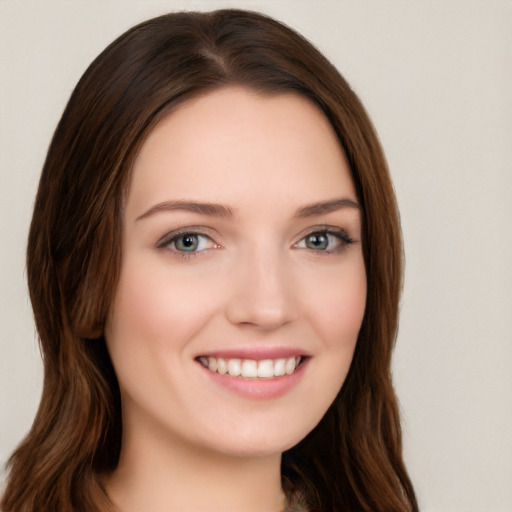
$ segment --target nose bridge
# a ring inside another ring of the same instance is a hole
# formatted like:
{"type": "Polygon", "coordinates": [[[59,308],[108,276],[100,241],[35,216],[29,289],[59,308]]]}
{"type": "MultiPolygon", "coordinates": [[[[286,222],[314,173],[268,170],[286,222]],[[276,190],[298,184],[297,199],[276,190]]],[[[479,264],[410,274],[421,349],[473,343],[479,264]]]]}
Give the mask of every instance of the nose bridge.
{"type": "Polygon", "coordinates": [[[236,270],[234,271],[232,293],[227,306],[227,316],[232,323],[241,324],[251,324],[265,330],[274,329],[295,319],[297,314],[295,300],[294,285],[285,251],[281,250],[278,244],[272,244],[267,242],[256,244],[246,250],[237,263],[236,270]]]}

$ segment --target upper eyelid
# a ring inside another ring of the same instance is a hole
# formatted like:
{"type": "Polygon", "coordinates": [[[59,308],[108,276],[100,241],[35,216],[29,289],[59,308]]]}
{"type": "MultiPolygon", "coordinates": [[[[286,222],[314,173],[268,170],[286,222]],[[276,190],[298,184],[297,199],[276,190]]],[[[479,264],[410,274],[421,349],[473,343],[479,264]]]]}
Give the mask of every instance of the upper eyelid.
{"type": "Polygon", "coordinates": [[[350,244],[354,243],[354,239],[344,231],[324,230],[314,230],[301,237],[297,242],[292,245],[295,247],[297,247],[306,240],[309,236],[317,234],[325,234],[329,237],[333,238],[338,239],[341,244],[350,244]]]}
{"type": "Polygon", "coordinates": [[[350,235],[350,230],[348,230],[339,226],[327,225],[320,225],[318,226],[314,226],[302,232],[297,238],[297,243],[306,237],[312,234],[319,233],[326,233],[336,235],[343,235],[353,240],[354,240],[354,236],[350,235]]]}
{"type": "MultiPolygon", "coordinates": [[[[171,231],[162,236],[156,243],[156,247],[163,247],[170,244],[177,237],[188,234],[206,237],[219,246],[221,245],[217,240],[220,236],[216,231],[205,226],[194,225],[192,226],[185,226],[171,231]]],[[[291,246],[295,246],[306,237],[315,233],[328,233],[328,234],[345,236],[355,242],[357,241],[356,237],[352,236],[348,230],[339,226],[329,225],[316,225],[303,230],[301,234],[297,236],[291,246]]]]}
{"type": "Polygon", "coordinates": [[[213,234],[208,232],[211,231],[203,226],[187,226],[185,227],[174,230],[167,233],[158,240],[156,244],[157,247],[162,247],[169,244],[171,242],[176,238],[180,236],[188,234],[192,235],[203,236],[209,239],[217,244],[213,234]]]}

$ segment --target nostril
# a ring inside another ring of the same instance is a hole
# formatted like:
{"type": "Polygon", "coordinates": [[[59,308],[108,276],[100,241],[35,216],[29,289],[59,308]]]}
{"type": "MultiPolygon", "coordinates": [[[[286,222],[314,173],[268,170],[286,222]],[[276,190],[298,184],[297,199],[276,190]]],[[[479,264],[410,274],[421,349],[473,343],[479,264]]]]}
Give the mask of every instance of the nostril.
{"type": "Polygon", "coordinates": [[[295,300],[295,296],[292,292],[292,283],[287,275],[287,270],[268,257],[261,255],[261,250],[256,253],[261,257],[253,255],[251,261],[253,265],[246,264],[245,273],[239,274],[234,282],[233,293],[226,305],[226,316],[231,323],[236,325],[257,327],[266,331],[276,329],[292,321],[298,317],[297,305],[295,300]]]}
{"type": "Polygon", "coordinates": [[[292,310],[286,307],[276,307],[272,308],[267,305],[260,306],[246,302],[239,302],[232,306],[228,312],[228,317],[231,322],[238,325],[252,326],[257,327],[263,330],[274,330],[292,321],[295,317],[292,310]]]}

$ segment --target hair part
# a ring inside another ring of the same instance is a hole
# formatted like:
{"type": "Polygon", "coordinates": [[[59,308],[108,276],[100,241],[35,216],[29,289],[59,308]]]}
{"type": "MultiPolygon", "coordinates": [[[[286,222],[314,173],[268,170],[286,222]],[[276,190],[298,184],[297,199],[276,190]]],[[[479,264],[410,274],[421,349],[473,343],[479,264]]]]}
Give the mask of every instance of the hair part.
{"type": "Polygon", "coordinates": [[[121,234],[123,207],[133,162],[149,131],[166,115],[187,100],[227,85],[237,85],[266,94],[296,92],[312,100],[329,120],[348,159],[363,214],[363,247],[368,287],[366,311],[349,374],[336,399],[317,427],[299,444],[282,455],[282,472],[284,489],[303,498],[309,511],[418,511],[414,492],[403,462],[399,413],[391,378],[391,355],[396,336],[403,261],[398,210],[385,158],[373,126],[358,98],[332,64],[301,36],[283,24],[261,14],[237,10],[223,10],[206,13],[174,13],[142,22],[116,39],[90,65],[73,92],[55,132],[41,176],[28,240],[27,269],[30,296],[44,361],[44,382],[41,403],[31,430],[10,459],[10,475],[1,506],[4,512],[45,510],[93,512],[113,509],[101,485],[101,476],[117,466],[122,436],[119,389],[102,333],[119,277],[121,256],[121,234]]]}

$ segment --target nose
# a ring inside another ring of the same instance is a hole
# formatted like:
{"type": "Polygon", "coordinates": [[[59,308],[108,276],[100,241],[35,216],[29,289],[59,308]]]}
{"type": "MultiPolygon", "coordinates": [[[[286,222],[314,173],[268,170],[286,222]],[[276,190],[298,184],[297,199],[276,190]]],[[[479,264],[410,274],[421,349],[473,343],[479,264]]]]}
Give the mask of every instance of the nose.
{"type": "Polygon", "coordinates": [[[265,331],[274,330],[298,318],[295,284],[288,267],[279,254],[269,255],[268,251],[252,251],[237,267],[230,278],[233,284],[232,291],[226,307],[226,315],[231,324],[252,326],[265,331]]]}

